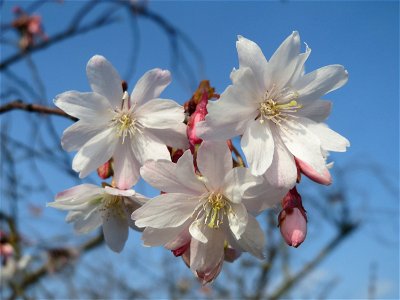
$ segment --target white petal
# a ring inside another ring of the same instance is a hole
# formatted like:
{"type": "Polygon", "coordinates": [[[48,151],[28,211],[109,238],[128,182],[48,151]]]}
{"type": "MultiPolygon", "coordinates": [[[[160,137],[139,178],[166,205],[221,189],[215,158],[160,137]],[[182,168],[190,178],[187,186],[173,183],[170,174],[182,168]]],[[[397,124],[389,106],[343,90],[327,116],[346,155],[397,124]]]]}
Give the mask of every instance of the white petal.
{"type": "Polygon", "coordinates": [[[65,201],[67,200],[72,201],[76,199],[85,198],[89,198],[94,195],[99,194],[103,192],[102,188],[92,184],[80,184],[82,185],[75,186],[59,193],[55,196],[56,201],[65,201]]]}
{"type": "Polygon", "coordinates": [[[191,235],[189,231],[189,227],[193,219],[189,219],[181,226],[180,230],[181,230],[178,235],[174,237],[174,238],[164,245],[164,247],[170,250],[174,250],[184,246],[191,242],[191,235]]]}
{"type": "Polygon", "coordinates": [[[193,159],[189,149],[187,150],[179,160],[177,164],[171,163],[173,162],[163,160],[153,161],[148,161],[140,170],[142,176],[146,182],[161,191],[169,193],[182,193],[192,195],[200,195],[207,191],[204,186],[198,179],[195,174],[193,164],[193,159]]]}
{"type": "Polygon", "coordinates": [[[233,203],[231,204],[232,208],[232,211],[228,212],[229,227],[236,239],[240,239],[241,236],[245,230],[247,225],[248,220],[248,216],[247,211],[244,205],[242,204],[237,204],[233,203]]]}
{"type": "Polygon", "coordinates": [[[112,250],[116,252],[121,252],[124,247],[126,241],[128,237],[128,219],[118,213],[120,211],[113,211],[109,210],[103,214],[103,230],[104,238],[106,243],[110,248],[112,250]]]}
{"type": "Polygon", "coordinates": [[[182,230],[182,226],[178,226],[180,227],[164,228],[158,229],[156,228],[146,227],[142,235],[143,244],[146,246],[163,246],[174,239],[182,230]]]}
{"type": "Polygon", "coordinates": [[[93,91],[107,98],[113,108],[116,107],[120,107],[122,100],[123,91],[122,88],[122,82],[117,72],[110,62],[106,60],[103,56],[95,55],[88,62],[86,70],[88,79],[91,87],[93,91]]]}
{"type": "Polygon", "coordinates": [[[161,159],[170,160],[170,154],[166,146],[153,138],[149,132],[145,130],[142,134],[138,134],[134,136],[131,140],[131,146],[135,157],[142,166],[148,160],[156,160],[161,159]]]}
{"type": "Polygon", "coordinates": [[[324,150],[331,151],[341,152],[345,152],[350,145],[350,142],[345,138],[339,134],[329,128],[326,124],[313,122],[312,120],[305,118],[301,118],[301,123],[309,130],[319,138],[321,142],[321,146],[324,150]]]}
{"type": "Polygon", "coordinates": [[[267,70],[264,74],[264,79],[268,87],[272,87],[272,84],[276,84],[278,88],[284,87],[288,82],[292,76],[294,72],[298,62],[298,58],[300,47],[300,38],[298,32],[294,31],[291,35],[286,38],[285,40],[275,52],[269,61],[267,70]]]}
{"type": "Polygon", "coordinates": [[[243,193],[249,188],[253,186],[262,182],[262,177],[257,177],[252,175],[250,171],[246,168],[242,167],[237,167],[230,170],[227,174],[224,180],[223,187],[224,185],[224,195],[231,201],[235,203],[241,203],[243,193]]]}
{"type": "Polygon", "coordinates": [[[167,70],[162,70],[157,68],[151,70],[147,72],[140,78],[132,92],[131,97],[131,101],[137,105],[141,105],[152,99],[158,98],[161,93],[171,81],[171,73],[167,70]]]}
{"type": "Polygon", "coordinates": [[[188,149],[189,145],[188,138],[186,132],[187,128],[186,124],[182,123],[178,123],[177,125],[167,128],[163,129],[147,128],[147,131],[159,141],[164,144],[174,148],[181,149],[188,149]]]}
{"type": "Polygon", "coordinates": [[[110,104],[105,97],[99,94],[93,93],[82,93],[74,91],[70,91],[57,95],[54,101],[55,105],[70,115],[87,122],[103,123],[108,120],[112,119],[112,114],[110,110],[112,109],[110,104]]]}
{"type": "Polygon", "coordinates": [[[156,228],[173,227],[177,227],[184,223],[193,213],[198,205],[198,198],[191,198],[190,195],[174,193],[169,193],[160,195],[150,200],[140,208],[133,212],[132,219],[136,220],[135,224],[139,227],[151,227],[156,228]]]}
{"type": "Polygon", "coordinates": [[[299,122],[295,121],[288,121],[283,122],[284,130],[280,130],[280,134],[283,142],[289,151],[295,156],[307,163],[319,173],[323,174],[323,173],[326,168],[325,164],[325,160],[322,155],[321,150],[321,144],[319,138],[299,122]]]}
{"type": "Polygon", "coordinates": [[[135,195],[135,191],[131,189],[127,190],[124,190],[115,188],[108,186],[107,185],[104,189],[106,193],[110,195],[121,196],[128,197],[133,196],[135,195]]]}
{"type": "Polygon", "coordinates": [[[263,232],[259,224],[256,219],[252,216],[248,214],[248,221],[245,232],[241,236],[241,237],[237,242],[244,251],[246,251],[259,258],[262,259],[264,258],[264,254],[263,254],[265,242],[265,237],[263,232]]]}
{"type": "Polygon", "coordinates": [[[201,145],[198,150],[197,157],[197,165],[202,175],[207,178],[209,187],[214,191],[215,191],[222,187],[223,181],[226,175],[233,167],[233,163],[231,153],[227,145],[226,141],[213,141],[204,141],[201,145]]]}
{"type": "Polygon", "coordinates": [[[203,243],[195,239],[192,239],[190,247],[190,268],[195,274],[200,273],[207,273],[216,268],[220,264],[223,259],[224,255],[224,249],[225,235],[223,230],[219,229],[212,229],[205,226],[205,230],[208,238],[208,242],[203,243]]]}
{"type": "Polygon", "coordinates": [[[75,221],[74,224],[74,230],[79,234],[85,234],[94,230],[99,227],[102,223],[102,220],[101,215],[98,210],[98,206],[94,207],[93,207],[92,211],[89,212],[85,214],[82,214],[81,218],[75,221]]]}
{"type": "Polygon", "coordinates": [[[298,102],[310,100],[317,99],[331,91],[339,88],[347,82],[348,78],[348,74],[344,67],[340,65],[330,65],[318,69],[301,77],[297,82],[293,83],[293,87],[299,94],[298,102]]]}
{"type": "Polygon", "coordinates": [[[133,154],[132,149],[130,143],[126,142],[123,144],[118,143],[115,150],[113,157],[114,161],[114,179],[117,187],[121,189],[128,189],[137,183],[140,177],[140,173],[139,172],[141,165],[133,154]]]}
{"type": "Polygon", "coordinates": [[[264,90],[264,73],[267,67],[267,61],[260,48],[256,43],[241,36],[238,36],[238,41],[236,42],[237,52],[238,50],[239,64],[240,68],[244,67],[248,67],[254,72],[257,83],[260,88],[264,90]]]}
{"type": "Polygon", "coordinates": [[[205,140],[226,140],[231,138],[242,134],[245,130],[246,126],[249,121],[247,120],[241,120],[231,123],[226,123],[222,121],[217,125],[208,123],[207,121],[201,121],[196,124],[196,132],[198,136],[205,140]]]}
{"type": "Polygon", "coordinates": [[[118,141],[117,137],[116,139],[114,128],[111,127],[106,130],[100,133],[87,142],[80,150],[76,155],[73,160],[72,166],[75,171],[80,173],[80,178],[86,177],[89,173],[97,168],[106,162],[111,158],[113,154],[118,141]]]}
{"type": "Polygon", "coordinates": [[[273,160],[270,166],[264,175],[265,178],[273,185],[277,187],[285,188],[290,189],[296,184],[297,176],[297,168],[295,162],[294,157],[289,151],[286,147],[281,140],[279,136],[274,139],[275,144],[273,160]]]}
{"type": "Polygon", "coordinates": [[[198,219],[196,220],[190,224],[189,231],[192,237],[202,243],[207,243],[208,241],[208,239],[204,232],[206,228],[204,227],[207,227],[201,219],[198,219]]]}
{"type": "Polygon", "coordinates": [[[153,128],[164,129],[176,126],[184,121],[185,117],[183,107],[174,101],[166,99],[155,99],[149,101],[143,105],[139,106],[135,112],[135,115],[140,123],[146,127],[153,128]]]}
{"type": "Polygon", "coordinates": [[[69,151],[74,151],[78,150],[82,147],[91,139],[95,136],[103,131],[107,128],[108,124],[107,122],[86,123],[80,119],[79,121],[73,124],[66,129],[63,133],[61,144],[64,150],[69,151]]]}
{"type": "Polygon", "coordinates": [[[249,127],[246,130],[241,140],[241,146],[245,155],[251,171],[253,175],[259,176],[265,173],[265,172],[272,163],[274,147],[274,142],[273,138],[269,124],[265,123],[261,124],[258,119],[251,122],[249,127]]]}
{"type": "Polygon", "coordinates": [[[318,100],[310,101],[305,101],[301,103],[302,107],[302,108],[297,111],[296,115],[300,117],[305,117],[310,119],[316,122],[321,122],[325,120],[329,115],[331,111],[332,105],[333,104],[329,101],[322,100],[316,99],[318,100]]]}
{"type": "Polygon", "coordinates": [[[299,78],[300,76],[304,75],[305,70],[304,65],[309,56],[311,52],[311,50],[306,43],[306,50],[305,52],[298,55],[298,58],[296,67],[290,80],[288,84],[291,85],[291,82],[296,82],[299,78]]]}

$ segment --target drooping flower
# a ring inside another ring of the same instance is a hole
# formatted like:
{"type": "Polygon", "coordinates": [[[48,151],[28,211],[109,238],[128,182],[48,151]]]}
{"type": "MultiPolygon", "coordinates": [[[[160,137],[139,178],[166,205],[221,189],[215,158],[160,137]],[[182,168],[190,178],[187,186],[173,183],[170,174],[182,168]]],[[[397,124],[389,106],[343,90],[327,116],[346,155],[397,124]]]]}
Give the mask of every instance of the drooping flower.
{"type": "Polygon", "coordinates": [[[183,123],[184,117],[183,107],[171,100],[163,99],[156,99],[170,82],[170,75],[169,71],[158,69],[149,70],[137,83],[130,97],[122,87],[122,82],[118,74],[111,64],[102,56],[96,55],[89,60],[87,67],[87,74],[93,93],[82,93],[74,91],[69,91],[57,96],[55,100],[56,105],[70,115],[80,120],[65,130],[62,139],[62,147],[68,151],[78,151],[74,158],[72,166],[75,171],[80,172],[80,178],[84,177],[113,157],[114,179],[118,188],[123,189],[128,189],[134,185],[140,177],[139,170],[147,159],[170,159],[170,155],[166,145],[184,149],[187,145],[186,127],[183,123]]]}
{"type": "Polygon", "coordinates": [[[264,175],[266,179],[275,185],[290,188],[294,186],[297,176],[295,158],[301,160],[317,173],[326,176],[327,171],[323,151],[345,151],[349,144],[348,140],[332,130],[322,123],[330,113],[331,102],[319,99],[327,93],[341,87],[347,82],[348,72],[340,65],[328,65],[305,75],[304,70],[304,64],[311,51],[307,46],[305,53],[300,53],[300,38],[298,32],[293,32],[278,48],[268,62],[257,44],[239,35],[237,46],[239,61],[239,69],[232,72],[231,77],[233,84],[226,89],[218,101],[210,102],[207,107],[208,113],[204,122],[200,122],[197,126],[197,132],[200,137],[206,140],[225,140],[238,135],[242,135],[241,145],[252,173],[256,175],[264,175]]]}
{"type": "Polygon", "coordinates": [[[282,236],[285,240],[288,245],[297,248],[305,240],[307,232],[307,217],[306,212],[302,204],[302,200],[300,195],[297,191],[296,187],[292,188],[282,200],[282,209],[278,217],[279,224],[280,230],[282,236]]]}
{"type": "Polygon", "coordinates": [[[242,195],[246,190],[262,181],[261,177],[253,177],[247,169],[242,167],[232,168],[232,158],[226,142],[203,142],[197,151],[197,166],[201,174],[196,173],[193,164],[193,157],[190,150],[186,151],[176,164],[165,160],[149,161],[141,169],[141,175],[152,186],[167,193],[149,200],[146,204],[133,213],[132,217],[138,227],[145,227],[142,238],[145,245],[152,246],[162,245],[171,250],[181,251],[175,255],[185,253],[190,245],[190,269],[205,282],[212,280],[218,274],[224,259],[224,249],[229,245],[234,248],[249,252],[257,257],[263,257],[264,234],[261,230],[257,221],[248,211],[247,206],[252,210],[255,202],[260,201],[256,197],[246,202],[242,200],[242,195]]]}
{"type": "Polygon", "coordinates": [[[101,187],[90,184],[81,184],[57,194],[54,202],[48,203],[47,205],[58,209],[70,211],[65,219],[69,223],[74,223],[74,228],[77,233],[82,234],[92,231],[102,225],[105,241],[111,250],[118,252],[122,251],[128,236],[129,227],[137,229],[130,217],[131,213],[142,205],[148,199],[132,190],[120,190],[109,186],[101,187]]]}

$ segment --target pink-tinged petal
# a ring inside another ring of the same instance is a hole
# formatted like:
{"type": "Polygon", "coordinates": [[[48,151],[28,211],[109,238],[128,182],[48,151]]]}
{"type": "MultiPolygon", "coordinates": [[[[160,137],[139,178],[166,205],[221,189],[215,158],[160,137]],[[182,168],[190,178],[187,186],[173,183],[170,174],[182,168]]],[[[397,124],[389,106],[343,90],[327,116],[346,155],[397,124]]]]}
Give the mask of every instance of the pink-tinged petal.
{"type": "Polygon", "coordinates": [[[293,83],[293,87],[299,94],[298,102],[313,100],[317,99],[328,93],[341,87],[347,82],[348,78],[348,74],[344,67],[340,65],[330,65],[318,69],[299,78],[297,82],[293,83]]]}
{"type": "MultiPolygon", "coordinates": [[[[241,120],[241,121],[229,123],[222,123],[218,125],[212,125],[206,121],[202,121],[196,124],[196,130],[198,136],[205,140],[226,140],[231,138],[242,134],[245,130],[246,126],[249,121],[247,120],[241,120]]],[[[253,120],[256,117],[254,116],[253,120]]]]}
{"type": "Polygon", "coordinates": [[[294,31],[290,36],[288,36],[275,52],[269,61],[267,69],[263,77],[269,88],[274,84],[279,88],[284,87],[288,82],[292,76],[296,68],[298,62],[298,58],[300,49],[300,38],[298,32],[294,31]]]}
{"type": "Polygon", "coordinates": [[[284,238],[287,244],[296,248],[305,240],[307,232],[307,222],[305,218],[298,208],[294,208],[289,210],[282,210],[280,217],[281,221],[280,222],[280,230],[281,234],[284,238]]]}
{"type": "Polygon", "coordinates": [[[182,225],[178,227],[161,228],[159,229],[156,228],[146,227],[143,232],[142,237],[143,245],[146,246],[163,246],[171,241],[176,238],[176,237],[182,230],[183,226],[182,225]]]}
{"type": "Polygon", "coordinates": [[[132,219],[136,220],[135,224],[139,227],[151,227],[156,228],[173,227],[177,227],[183,224],[190,217],[199,204],[197,198],[191,198],[191,196],[186,194],[169,193],[160,195],[150,200],[144,205],[132,213],[132,219]]]}
{"type": "Polygon", "coordinates": [[[254,73],[256,79],[257,84],[260,89],[264,89],[264,74],[267,68],[268,62],[259,46],[254,42],[239,35],[236,44],[238,55],[240,68],[247,67],[251,69],[254,73]]]}
{"type": "Polygon", "coordinates": [[[135,115],[139,123],[148,128],[165,129],[176,126],[184,121],[185,117],[183,107],[174,101],[166,99],[155,99],[150,101],[136,108],[135,115]]]}
{"type": "Polygon", "coordinates": [[[258,184],[261,184],[263,180],[262,177],[257,177],[252,175],[248,168],[241,167],[237,167],[232,169],[226,174],[223,185],[224,187],[224,194],[228,199],[234,203],[241,203],[243,194],[246,190],[258,184]]]}
{"type": "Polygon", "coordinates": [[[313,134],[313,133],[300,123],[294,120],[288,120],[283,123],[284,129],[280,130],[280,136],[284,144],[291,153],[291,154],[305,162],[315,169],[318,173],[322,174],[326,168],[325,164],[325,160],[322,154],[321,149],[321,143],[318,137],[313,134]]]}
{"type": "Polygon", "coordinates": [[[178,161],[177,164],[165,160],[147,161],[140,171],[144,180],[157,189],[169,193],[182,193],[190,195],[201,195],[207,191],[203,184],[198,180],[193,167],[193,158],[189,150],[187,150],[178,161]]]}
{"type": "Polygon", "coordinates": [[[299,118],[299,122],[300,122],[309,130],[319,138],[321,142],[321,146],[324,150],[331,151],[341,152],[345,152],[350,145],[350,142],[345,138],[339,134],[329,128],[326,124],[322,123],[317,123],[309,119],[305,118],[299,118]]]}
{"type": "Polygon", "coordinates": [[[104,96],[94,93],[82,93],[74,91],[68,91],[56,96],[54,103],[56,106],[63,110],[68,114],[89,123],[93,123],[100,124],[104,123],[112,119],[111,105],[104,96]]]}
{"type": "Polygon", "coordinates": [[[248,214],[246,208],[243,204],[239,204],[231,203],[232,208],[232,212],[228,212],[227,216],[228,218],[229,223],[229,227],[232,233],[236,239],[239,239],[246,229],[247,224],[248,220],[248,214]]]}
{"type": "Polygon", "coordinates": [[[140,173],[139,172],[141,165],[133,154],[132,149],[129,142],[126,142],[123,144],[118,143],[115,150],[113,157],[114,161],[114,179],[116,186],[120,189],[128,189],[137,183],[140,177],[140,173]]]}
{"type": "Polygon", "coordinates": [[[313,167],[298,158],[296,158],[296,162],[302,173],[315,182],[316,182],[320,184],[329,185],[332,183],[332,179],[330,174],[328,168],[325,168],[322,172],[322,173],[317,172],[313,167]]]}
{"type": "Polygon", "coordinates": [[[171,81],[171,73],[167,70],[162,70],[157,68],[151,70],[147,72],[140,78],[132,92],[131,96],[131,100],[134,105],[140,106],[148,101],[159,97],[163,90],[168,86],[171,81]]]}
{"type": "Polygon", "coordinates": [[[215,191],[222,187],[223,181],[226,175],[233,167],[233,163],[231,153],[227,145],[226,141],[204,141],[201,145],[198,150],[197,157],[197,165],[202,175],[207,178],[207,184],[211,190],[215,191]]]}
{"type": "Polygon", "coordinates": [[[254,120],[246,130],[241,140],[241,146],[242,148],[250,168],[252,174],[258,176],[264,174],[271,164],[272,162],[274,150],[274,142],[270,127],[267,123],[262,123],[258,120],[254,120]]]}
{"type": "Polygon", "coordinates": [[[186,134],[186,130],[187,126],[183,123],[179,123],[174,126],[168,128],[162,129],[148,128],[147,131],[158,140],[164,144],[171,147],[179,149],[189,149],[189,144],[188,139],[186,134]]]}
{"type": "Polygon", "coordinates": [[[120,211],[122,203],[119,203],[120,207],[116,208],[110,208],[103,212],[103,217],[102,215],[103,223],[103,232],[105,241],[109,248],[115,252],[121,252],[124,247],[126,241],[128,237],[128,221],[125,215],[121,215],[120,211]]]}
{"type": "Polygon", "coordinates": [[[107,186],[104,189],[107,194],[117,196],[121,196],[128,197],[133,196],[137,193],[135,191],[131,189],[128,190],[124,190],[111,187],[107,186]]]}
{"type": "Polygon", "coordinates": [[[166,249],[173,250],[175,250],[185,246],[189,244],[191,240],[191,235],[189,231],[189,227],[192,220],[189,219],[189,220],[182,225],[181,230],[177,236],[166,244],[164,245],[166,249]]]}
{"type": "Polygon", "coordinates": [[[148,160],[156,160],[160,159],[171,160],[169,152],[165,144],[163,144],[158,141],[153,137],[151,135],[148,131],[144,130],[143,134],[136,134],[131,140],[131,145],[133,153],[138,162],[142,165],[148,160]]]}
{"type": "Polygon", "coordinates": [[[322,122],[327,119],[327,118],[330,114],[332,107],[332,103],[329,101],[322,100],[316,99],[318,100],[310,101],[306,101],[302,103],[301,102],[302,108],[297,111],[296,115],[300,117],[305,117],[312,120],[316,122],[322,122]]]}
{"type": "Polygon", "coordinates": [[[113,108],[122,106],[121,105],[123,91],[122,88],[122,82],[120,78],[118,73],[108,60],[107,61],[104,57],[99,55],[95,55],[88,62],[86,70],[88,79],[91,87],[94,92],[106,97],[110,104],[113,108]]]}
{"type": "MultiPolygon", "coordinates": [[[[206,234],[208,238],[208,242],[203,243],[193,238],[190,245],[190,267],[193,272],[199,276],[204,277],[203,274],[208,274],[212,273],[223,262],[224,256],[224,251],[225,233],[221,228],[217,230],[209,228],[210,227],[206,226],[205,227],[206,234]]],[[[214,276],[213,278],[209,278],[208,282],[216,277],[214,276]]]]}
{"type": "Polygon", "coordinates": [[[116,137],[114,129],[111,127],[100,133],[88,141],[79,151],[75,156],[73,160],[72,167],[76,172],[80,172],[80,178],[86,177],[89,173],[95,170],[111,158],[115,150],[118,140],[116,137]]]}
{"type": "Polygon", "coordinates": [[[105,130],[108,126],[107,122],[86,123],[81,120],[78,121],[67,128],[64,132],[61,140],[61,144],[64,150],[68,151],[76,151],[83,147],[88,141],[98,134],[105,130]]]}
{"type": "Polygon", "coordinates": [[[264,178],[274,186],[278,188],[284,188],[289,189],[293,187],[296,183],[297,177],[297,168],[295,162],[294,157],[289,151],[286,147],[281,140],[279,136],[276,135],[274,153],[273,160],[270,166],[264,175],[264,178]]]}
{"type": "Polygon", "coordinates": [[[258,258],[263,259],[265,258],[264,251],[265,242],[265,238],[264,233],[260,227],[260,226],[256,219],[252,216],[248,214],[248,220],[245,232],[242,234],[240,239],[235,241],[242,250],[250,253],[258,258]]]}

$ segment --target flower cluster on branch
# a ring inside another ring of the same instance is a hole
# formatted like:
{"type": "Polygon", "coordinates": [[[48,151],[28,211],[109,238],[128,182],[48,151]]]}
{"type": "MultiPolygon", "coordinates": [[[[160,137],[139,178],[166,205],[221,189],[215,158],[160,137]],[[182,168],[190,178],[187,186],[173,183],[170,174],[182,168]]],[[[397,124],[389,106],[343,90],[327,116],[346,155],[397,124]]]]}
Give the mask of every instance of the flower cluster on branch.
{"type": "Polygon", "coordinates": [[[172,100],[158,98],[171,81],[171,74],[168,70],[154,69],[146,72],[129,95],[126,82],[122,81],[114,67],[104,57],[96,55],[89,60],[86,71],[93,92],[68,91],[55,97],[55,105],[79,120],[65,130],[61,142],[65,151],[77,151],[71,167],[83,178],[96,170],[101,179],[112,179],[101,187],[84,184],[59,193],[49,206],[69,211],[66,221],[73,223],[77,233],[86,233],[102,225],[105,241],[112,250],[120,253],[126,241],[129,227],[143,232],[142,239],[145,246],[163,246],[182,259],[203,284],[213,281],[221,271],[224,261],[233,262],[244,251],[262,259],[266,237],[255,217],[267,209],[281,205],[282,209],[278,221],[283,238],[290,246],[297,247],[305,240],[307,229],[307,215],[296,187],[300,183],[302,174],[320,184],[330,184],[331,180],[327,158],[330,151],[344,152],[349,145],[348,140],[329,128],[324,122],[331,110],[331,103],[320,98],[345,84],[348,77],[347,71],[341,65],[330,65],[308,73],[304,72],[304,65],[311,51],[307,46],[304,53],[300,53],[300,38],[298,32],[292,32],[268,61],[257,44],[241,36],[236,43],[240,67],[231,71],[232,84],[219,96],[206,80],[201,82],[191,99],[182,106],[172,100]],[[133,190],[140,177],[162,193],[150,200],[133,190]],[[245,161],[231,139],[241,135],[240,145],[245,161]]]}

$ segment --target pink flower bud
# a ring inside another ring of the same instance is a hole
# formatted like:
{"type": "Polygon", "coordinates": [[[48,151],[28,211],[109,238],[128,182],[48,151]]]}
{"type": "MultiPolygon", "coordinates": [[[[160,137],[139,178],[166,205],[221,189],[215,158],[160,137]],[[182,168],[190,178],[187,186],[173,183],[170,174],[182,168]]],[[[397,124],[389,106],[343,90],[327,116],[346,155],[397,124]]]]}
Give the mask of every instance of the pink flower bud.
{"type": "Polygon", "coordinates": [[[199,122],[204,120],[207,113],[207,108],[206,108],[208,101],[208,93],[204,92],[200,101],[197,105],[196,108],[195,112],[191,115],[188,121],[187,128],[187,135],[189,139],[191,146],[194,146],[201,143],[202,141],[203,140],[199,138],[196,133],[196,124],[199,122]]]}
{"type": "Polygon", "coordinates": [[[282,201],[282,210],[278,217],[279,225],[281,234],[289,246],[292,246],[296,248],[305,240],[307,232],[307,219],[306,212],[303,206],[300,194],[297,191],[295,186],[293,189],[289,191],[282,201]]]}
{"type": "Polygon", "coordinates": [[[332,179],[328,169],[325,169],[323,174],[319,173],[308,164],[301,160],[295,157],[296,164],[301,173],[302,173],[315,182],[321,184],[325,185],[329,185],[332,183],[332,179]]]}
{"type": "Polygon", "coordinates": [[[112,176],[113,176],[112,160],[109,160],[97,169],[97,173],[100,178],[102,179],[106,179],[112,176]]]}

